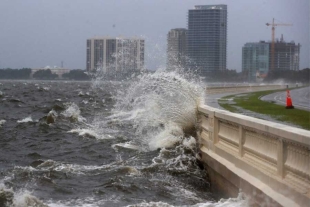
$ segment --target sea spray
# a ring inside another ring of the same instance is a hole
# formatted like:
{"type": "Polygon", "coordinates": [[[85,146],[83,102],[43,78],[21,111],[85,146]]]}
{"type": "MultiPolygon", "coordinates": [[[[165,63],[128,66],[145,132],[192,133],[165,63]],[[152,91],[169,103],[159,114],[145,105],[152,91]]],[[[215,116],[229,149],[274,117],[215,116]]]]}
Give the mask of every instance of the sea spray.
{"type": "Polygon", "coordinates": [[[63,115],[63,116],[69,118],[71,121],[76,122],[74,121],[83,122],[87,120],[79,114],[81,114],[81,112],[79,108],[78,105],[77,105],[74,103],[65,103],[66,108],[67,109],[60,114],[63,115]]]}
{"type": "Polygon", "coordinates": [[[129,85],[126,90],[119,91],[116,97],[116,104],[111,118],[120,120],[123,122],[130,122],[135,130],[136,136],[136,141],[143,145],[147,145],[150,150],[165,147],[171,147],[182,140],[186,136],[190,136],[195,129],[197,118],[197,106],[204,98],[204,92],[202,86],[197,78],[190,79],[179,73],[175,72],[156,72],[139,75],[136,80],[129,85]]]}
{"type": "Polygon", "coordinates": [[[15,192],[12,188],[8,188],[3,182],[1,179],[0,184],[0,206],[7,207],[48,207],[48,206],[44,204],[44,203],[34,196],[29,191],[22,189],[15,192]]]}

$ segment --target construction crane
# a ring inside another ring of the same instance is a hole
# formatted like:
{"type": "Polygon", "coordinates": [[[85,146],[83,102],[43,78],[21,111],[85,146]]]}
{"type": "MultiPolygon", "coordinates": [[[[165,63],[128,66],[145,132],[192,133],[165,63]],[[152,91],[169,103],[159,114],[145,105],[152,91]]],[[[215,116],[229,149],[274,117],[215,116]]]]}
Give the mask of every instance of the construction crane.
{"type": "Polygon", "coordinates": [[[274,69],[274,60],[275,56],[274,58],[275,52],[275,27],[278,26],[292,26],[292,24],[280,23],[282,24],[277,23],[276,25],[274,22],[274,17],[272,23],[266,23],[267,26],[272,26],[272,35],[271,50],[271,66],[270,70],[273,71],[274,69]]]}

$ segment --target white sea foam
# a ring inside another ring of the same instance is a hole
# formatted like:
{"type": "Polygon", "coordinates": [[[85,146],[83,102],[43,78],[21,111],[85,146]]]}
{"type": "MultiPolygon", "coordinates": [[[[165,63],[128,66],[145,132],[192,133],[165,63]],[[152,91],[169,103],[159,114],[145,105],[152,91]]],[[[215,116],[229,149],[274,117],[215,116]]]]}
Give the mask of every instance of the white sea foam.
{"type": "Polygon", "coordinates": [[[116,161],[105,165],[84,165],[65,163],[57,161],[51,160],[45,160],[45,161],[36,167],[34,168],[30,167],[24,168],[20,167],[15,169],[22,170],[22,172],[30,173],[34,171],[56,171],[78,175],[92,174],[93,175],[101,174],[101,173],[109,171],[116,171],[120,170],[130,176],[133,175],[137,175],[140,173],[139,170],[134,167],[124,165],[123,161],[121,160],[116,161]]]}
{"type": "Polygon", "coordinates": [[[84,94],[81,90],[78,94],[78,96],[84,96],[84,94]]]}
{"type": "Polygon", "coordinates": [[[49,207],[46,205],[41,201],[37,198],[34,196],[30,194],[32,193],[26,190],[24,191],[20,191],[16,193],[15,193],[13,201],[13,205],[11,206],[18,207],[49,207]]]}
{"type": "Polygon", "coordinates": [[[3,182],[3,181],[4,180],[0,181],[0,190],[1,198],[2,196],[1,202],[3,202],[3,199],[7,200],[7,202],[5,204],[4,203],[0,203],[6,205],[4,206],[21,207],[48,207],[44,203],[34,196],[33,196],[31,192],[27,190],[21,189],[15,192],[12,188],[7,188],[3,182]]]}
{"type": "Polygon", "coordinates": [[[249,206],[247,201],[242,199],[236,198],[231,198],[227,199],[221,199],[220,201],[216,202],[210,202],[200,203],[193,205],[185,205],[187,206],[181,205],[175,206],[164,202],[143,202],[138,204],[130,205],[126,206],[129,207],[247,207],[249,206]]]}
{"type": "Polygon", "coordinates": [[[100,134],[96,133],[97,132],[91,129],[73,129],[68,132],[70,133],[76,133],[80,136],[86,137],[90,137],[98,139],[110,139],[114,137],[111,136],[107,136],[109,135],[105,136],[104,134],[100,134]]]}
{"type": "Polygon", "coordinates": [[[29,116],[21,120],[18,120],[17,123],[21,123],[34,122],[31,116],[29,116]]]}
{"type": "Polygon", "coordinates": [[[122,196],[118,195],[110,195],[103,198],[101,200],[97,200],[93,197],[89,197],[83,198],[73,199],[65,201],[59,201],[55,202],[51,200],[47,202],[48,206],[51,207],[71,207],[75,206],[84,207],[89,207],[108,206],[116,206],[116,202],[117,203],[120,201],[122,196]]]}
{"type": "Polygon", "coordinates": [[[172,122],[170,122],[164,126],[165,128],[165,129],[161,131],[155,136],[153,138],[149,143],[149,146],[151,150],[155,150],[159,148],[169,147],[173,147],[176,144],[181,141],[184,135],[184,133],[181,127],[178,125],[172,122]]]}
{"type": "Polygon", "coordinates": [[[87,103],[88,105],[88,101],[87,100],[83,100],[82,103],[86,105],[87,103]]]}
{"type": "Polygon", "coordinates": [[[183,139],[183,140],[182,144],[186,147],[190,149],[194,149],[196,146],[196,139],[194,137],[190,136],[190,137],[183,139]]]}
{"type": "MultiPolygon", "coordinates": [[[[163,202],[143,202],[138,204],[130,205],[126,206],[129,207],[248,207],[249,205],[249,203],[242,193],[239,193],[238,197],[236,198],[221,199],[217,202],[210,201],[198,203],[194,205],[176,205],[176,206],[163,202]]],[[[192,197],[195,197],[195,193],[194,195],[193,193],[188,191],[184,191],[185,195],[192,197]]],[[[184,196],[184,194],[180,194],[177,196],[181,196],[180,195],[184,196]]]]}
{"type": "Polygon", "coordinates": [[[79,174],[85,174],[85,173],[94,171],[99,170],[107,169],[111,167],[111,165],[110,164],[99,166],[94,166],[80,165],[76,164],[64,163],[52,160],[46,160],[35,168],[33,169],[38,171],[39,170],[43,171],[50,170],[58,171],[66,173],[79,174]]]}
{"type": "Polygon", "coordinates": [[[246,199],[244,195],[241,193],[240,192],[237,198],[220,199],[218,202],[213,202],[199,203],[195,205],[191,206],[194,207],[248,207],[249,205],[248,199],[246,199]]]}
{"type": "Polygon", "coordinates": [[[79,114],[81,113],[79,107],[74,103],[66,103],[66,108],[67,109],[60,114],[68,118],[69,118],[73,121],[84,122],[87,120],[79,114]]]}
{"type": "Polygon", "coordinates": [[[164,202],[143,202],[142,203],[131,205],[126,206],[128,207],[174,207],[174,206],[164,202]]]}
{"type": "Polygon", "coordinates": [[[6,120],[0,120],[0,129],[6,122],[6,120]]]}
{"type": "Polygon", "coordinates": [[[117,151],[118,151],[118,148],[123,148],[135,150],[140,150],[140,147],[131,143],[132,142],[125,142],[127,143],[123,143],[113,144],[112,147],[114,149],[117,151]]]}

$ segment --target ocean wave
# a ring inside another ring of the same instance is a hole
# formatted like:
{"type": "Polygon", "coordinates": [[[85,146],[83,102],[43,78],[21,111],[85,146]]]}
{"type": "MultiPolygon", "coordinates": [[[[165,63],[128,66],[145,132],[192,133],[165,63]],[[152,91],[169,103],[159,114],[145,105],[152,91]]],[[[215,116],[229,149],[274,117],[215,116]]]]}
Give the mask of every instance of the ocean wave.
{"type": "Polygon", "coordinates": [[[140,147],[131,143],[132,142],[127,142],[125,143],[121,143],[113,144],[112,147],[115,151],[118,151],[118,148],[122,148],[134,150],[140,150],[140,147]]]}
{"type": "Polygon", "coordinates": [[[110,135],[108,135],[98,134],[95,130],[91,129],[73,129],[68,132],[70,133],[76,133],[80,136],[93,138],[100,139],[109,139],[114,138],[110,135]]]}
{"type": "MultiPolygon", "coordinates": [[[[144,202],[136,204],[128,205],[125,207],[247,207],[249,206],[249,202],[248,201],[242,193],[239,193],[238,197],[235,198],[221,199],[217,202],[211,201],[203,202],[192,205],[178,205],[174,206],[164,202],[144,202]]],[[[194,195],[190,192],[182,192],[191,196],[193,196],[194,195]]],[[[184,196],[184,194],[178,194],[179,197],[181,195],[184,196]]]]}
{"type": "Polygon", "coordinates": [[[95,175],[111,171],[120,172],[125,175],[127,174],[130,175],[139,174],[139,170],[135,167],[126,165],[122,160],[113,162],[105,165],[84,165],[65,163],[57,161],[51,160],[39,160],[32,166],[15,166],[13,172],[14,176],[20,175],[30,177],[36,174],[41,174],[47,172],[53,171],[60,172],[68,174],[82,175],[89,174],[95,175]]]}
{"type": "Polygon", "coordinates": [[[198,106],[204,98],[204,93],[203,88],[193,76],[191,79],[184,75],[174,72],[156,72],[152,74],[146,74],[139,76],[137,80],[132,82],[124,91],[120,91],[115,98],[117,101],[113,111],[113,115],[109,117],[112,120],[118,120],[123,123],[130,122],[135,130],[136,136],[135,141],[150,150],[154,150],[165,147],[171,147],[182,141],[186,137],[194,133],[197,122],[197,117],[196,115],[198,106]]]}
{"type": "Polygon", "coordinates": [[[16,192],[11,188],[7,188],[3,182],[4,181],[0,181],[0,206],[7,207],[49,207],[36,197],[32,195],[32,193],[27,190],[21,189],[16,192]]]}
{"type": "Polygon", "coordinates": [[[0,120],[0,129],[6,122],[6,120],[0,120]]]}
{"type": "Polygon", "coordinates": [[[67,103],[65,104],[66,108],[67,109],[60,114],[64,116],[65,117],[70,118],[71,121],[85,122],[86,120],[85,118],[81,116],[81,112],[78,106],[74,103],[67,103]]]}
{"type": "Polygon", "coordinates": [[[38,121],[34,121],[31,116],[29,116],[21,120],[18,120],[17,123],[23,123],[32,122],[36,122],[38,121]]]}
{"type": "Polygon", "coordinates": [[[54,110],[52,110],[47,114],[46,119],[47,124],[50,124],[55,122],[58,115],[56,111],[54,110]]]}
{"type": "Polygon", "coordinates": [[[65,201],[58,201],[56,202],[52,200],[47,201],[48,206],[51,207],[77,207],[75,206],[84,207],[89,207],[108,206],[114,206],[118,203],[119,203],[122,197],[123,196],[117,195],[111,195],[107,196],[103,196],[106,198],[102,198],[99,200],[93,197],[90,197],[73,199],[65,201]]]}

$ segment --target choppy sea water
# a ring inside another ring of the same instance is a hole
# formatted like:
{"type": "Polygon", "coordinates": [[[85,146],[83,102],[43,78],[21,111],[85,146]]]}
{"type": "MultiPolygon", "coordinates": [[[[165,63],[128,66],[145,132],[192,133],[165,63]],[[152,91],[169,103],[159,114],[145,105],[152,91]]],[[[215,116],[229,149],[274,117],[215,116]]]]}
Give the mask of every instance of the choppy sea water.
{"type": "Polygon", "coordinates": [[[135,81],[126,81],[118,82],[95,80],[91,82],[49,81],[0,81],[0,206],[48,206],[52,207],[65,206],[224,206],[247,206],[246,200],[242,197],[218,200],[216,192],[211,193],[206,171],[197,159],[197,150],[195,136],[196,107],[204,98],[200,86],[182,76],[172,73],[155,73],[138,77],[135,81]]]}

